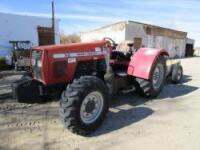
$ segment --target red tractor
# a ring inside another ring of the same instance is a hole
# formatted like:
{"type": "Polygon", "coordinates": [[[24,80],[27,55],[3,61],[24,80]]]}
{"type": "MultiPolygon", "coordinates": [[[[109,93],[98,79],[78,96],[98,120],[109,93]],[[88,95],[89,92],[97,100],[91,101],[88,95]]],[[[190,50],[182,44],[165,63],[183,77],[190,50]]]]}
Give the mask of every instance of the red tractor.
{"type": "Polygon", "coordinates": [[[51,94],[56,91],[62,91],[60,102],[60,117],[66,128],[75,133],[83,135],[90,133],[98,127],[102,121],[108,110],[110,98],[121,90],[126,91],[131,91],[134,87],[139,94],[146,97],[155,97],[159,94],[163,87],[167,76],[171,75],[174,82],[180,82],[182,75],[182,68],[180,64],[176,63],[167,67],[166,62],[168,54],[165,50],[161,49],[141,48],[131,56],[130,54],[127,55],[122,52],[116,50],[116,43],[112,40],[106,37],[104,40],[88,43],[73,44],[53,46],[42,46],[33,48],[31,52],[31,65],[32,73],[13,84],[13,95],[20,102],[35,102],[42,101],[43,97],[51,94]]]}

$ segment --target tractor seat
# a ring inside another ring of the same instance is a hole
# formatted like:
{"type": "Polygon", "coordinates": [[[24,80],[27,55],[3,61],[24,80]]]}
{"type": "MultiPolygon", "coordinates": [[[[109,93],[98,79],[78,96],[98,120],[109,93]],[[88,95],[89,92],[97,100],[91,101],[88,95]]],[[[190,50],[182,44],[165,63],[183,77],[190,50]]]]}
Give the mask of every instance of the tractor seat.
{"type": "Polygon", "coordinates": [[[128,60],[123,52],[119,51],[112,51],[110,58],[114,60],[123,61],[127,61],[128,60]]]}

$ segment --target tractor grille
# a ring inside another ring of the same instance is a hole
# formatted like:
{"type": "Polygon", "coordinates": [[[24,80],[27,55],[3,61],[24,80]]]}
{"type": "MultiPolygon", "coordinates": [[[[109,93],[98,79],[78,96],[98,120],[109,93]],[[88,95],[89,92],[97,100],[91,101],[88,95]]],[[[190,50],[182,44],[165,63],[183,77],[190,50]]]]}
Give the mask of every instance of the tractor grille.
{"type": "Polygon", "coordinates": [[[42,60],[41,59],[42,55],[42,51],[37,51],[33,50],[32,53],[32,65],[33,77],[38,79],[42,79],[41,69],[42,67],[42,60]]]}
{"type": "Polygon", "coordinates": [[[53,65],[53,74],[54,78],[58,78],[62,77],[66,75],[66,69],[67,65],[66,61],[57,61],[59,62],[54,62],[53,65]]]}

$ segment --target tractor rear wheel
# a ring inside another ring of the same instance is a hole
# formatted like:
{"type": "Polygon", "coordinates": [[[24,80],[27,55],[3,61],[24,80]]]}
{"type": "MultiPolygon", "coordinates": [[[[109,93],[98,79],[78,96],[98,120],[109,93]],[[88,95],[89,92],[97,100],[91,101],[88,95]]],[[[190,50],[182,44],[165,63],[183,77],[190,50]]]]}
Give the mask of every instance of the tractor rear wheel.
{"type": "Polygon", "coordinates": [[[160,56],[156,61],[153,66],[151,70],[150,77],[150,79],[148,80],[143,79],[139,78],[136,78],[135,81],[135,85],[137,93],[141,95],[142,96],[150,98],[156,97],[159,94],[163,87],[165,82],[166,76],[166,64],[164,56],[160,56]]]}
{"type": "Polygon", "coordinates": [[[93,131],[100,125],[108,110],[108,91],[103,81],[96,77],[92,76],[83,76],[77,80],[74,80],[72,84],[68,85],[66,90],[64,91],[63,91],[60,103],[60,118],[66,128],[70,130],[71,132],[82,135],[86,135],[93,131]]]}
{"type": "Polygon", "coordinates": [[[173,67],[171,79],[173,83],[177,84],[181,82],[183,75],[183,69],[181,65],[177,65],[173,67]]]}

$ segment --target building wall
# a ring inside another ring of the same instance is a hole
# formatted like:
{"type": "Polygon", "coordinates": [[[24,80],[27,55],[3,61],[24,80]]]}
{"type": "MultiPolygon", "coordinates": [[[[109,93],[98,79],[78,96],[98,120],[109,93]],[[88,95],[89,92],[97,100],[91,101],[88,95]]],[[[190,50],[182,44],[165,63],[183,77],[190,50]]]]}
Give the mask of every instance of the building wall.
{"type": "Polygon", "coordinates": [[[194,47],[195,43],[195,40],[193,39],[187,38],[186,41],[187,44],[192,44],[194,47]]]}
{"type": "Polygon", "coordinates": [[[96,30],[91,31],[87,32],[81,33],[81,42],[87,42],[97,40],[101,40],[105,37],[108,37],[112,39],[117,43],[120,45],[123,45],[124,44],[125,34],[125,23],[118,23],[111,26],[110,26],[96,30]]]}
{"type": "MultiPolygon", "coordinates": [[[[36,17],[28,16],[17,15],[0,13],[0,56],[9,56],[12,47],[9,43],[9,41],[14,40],[14,41],[23,40],[27,40],[31,41],[33,46],[38,46],[38,35],[37,28],[38,26],[51,27],[52,23],[51,22],[51,18],[36,17]]],[[[55,23],[55,38],[56,44],[59,44],[60,42],[59,29],[59,20],[56,20],[55,23]]]]}
{"type": "Polygon", "coordinates": [[[126,28],[125,40],[128,41],[134,41],[134,37],[135,38],[139,37],[142,38],[142,46],[146,47],[155,48],[162,48],[168,51],[170,57],[184,57],[185,55],[186,37],[187,34],[178,32],[176,31],[172,31],[167,29],[151,26],[152,30],[151,32],[147,31],[148,25],[135,23],[131,22],[132,23],[127,23],[126,28]]]}

